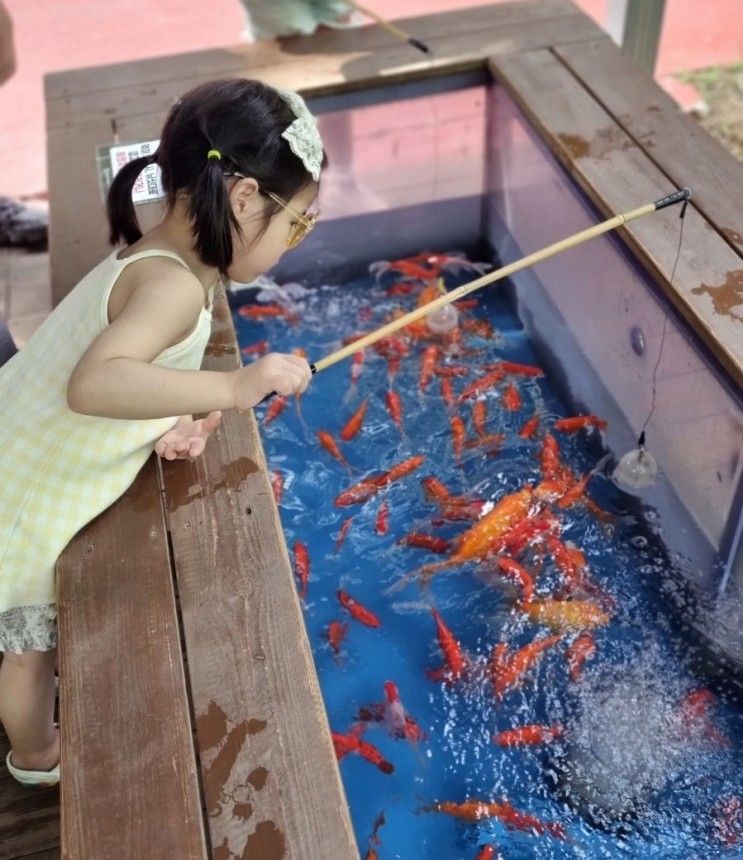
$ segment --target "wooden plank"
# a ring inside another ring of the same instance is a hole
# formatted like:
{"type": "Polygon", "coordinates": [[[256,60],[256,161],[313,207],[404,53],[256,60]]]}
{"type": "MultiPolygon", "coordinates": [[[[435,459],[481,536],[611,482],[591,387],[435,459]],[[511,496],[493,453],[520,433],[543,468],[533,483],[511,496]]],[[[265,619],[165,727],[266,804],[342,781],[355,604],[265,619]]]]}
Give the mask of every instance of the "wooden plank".
{"type": "Polygon", "coordinates": [[[59,810],[59,790],[29,791],[11,778],[0,781],[0,860],[11,860],[47,850],[58,850],[60,839],[59,810]]]}
{"type": "MultiPolygon", "coordinates": [[[[320,68],[337,68],[355,58],[370,54],[384,55],[388,64],[390,49],[402,48],[402,60],[426,65],[429,60],[410,46],[403,44],[378,25],[343,30],[322,29],[310,36],[285,38],[140,60],[99,66],[94,69],[75,69],[52,73],[45,77],[45,97],[53,117],[61,121],[69,117],[68,110],[76,97],[88,98],[92,94],[126,89],[134,100],[147,99],[150,87],[176,80],[250,74],[265,67],[301,64],[309,69],[311,76],[318,76],[320,68]]],[[[396,22],[426,43],[486,31],[494,32],[503,27],[518,27],[582,14],[571,0],[519,0],[509,3],[487,4],[477,7],[408,18],[396,22]]],[[[594,34],[600,36],[601,30],[591,22],[594,34]]]]}
{"type": "MultiPolygon", "coordinates": [[[[75,73],[66,96],[48,101],[47,135],[50,202],[50,253],[53,299],[56,304],[107,252],[107,231],[94,160],[95,147],[114,142],[114,126],[121,142],[158,137],[166,114],[175,99],[193,85],[221,75],[252,76],[276,86],[298,89],[309,97],[486,67],[490,55],[598,37],[599,29],[567,0],[529,0],[416,19],[435,53],[430,61],[375,27],[350,32],[332,31],[303,39],[283,40],[275,63],[253,64],[253,50],[258,60],[266,63],[276,49],[260,45],[242,46],[239,51],[205,52],[117,66],[119,88],[105,90],[105,67],[75,73]],[[380,49],[367,54],[358,48],[358,40],[380,39],[380,49]]],[[[53,90],[51,77],[47,89],[53,90]]]]}
{"type": "Polygon", "coordinates": [[[737,160],[692,117],[682,113],[675,102],[609,40],[601,39],[555,47],[555,53],[583,83],[592,95],[639,144],[654,163],[679,186],[688,185],[693,191],[695,207],[718,229],[739,255],[743,257],[743,163],[737,160]]]}
{"type": "MultiPolygon", "coordinates": [[[[673,189],[673,183],[648,157],[550,50],[492,58],[492,69],[564,167],[607,217],[664,196],[673,189]]],[[[679,211],[676,206],[630,223],[621,231],[629,246],[657,280],[661,288],[739,384],[743,383],[743,342],[740,319],[735,316],[741,310],[726,307],[727,294],[733,295],[743,276],[738,255],[691,204],[686,215],[682,250],[672,287],[669,282],[679,240],[679,211]]]]}
{"type": "MultiPolygon", "coordinates": [[[[330,738],[329,729],[253,413],[240,415],[230,410],[201,458],[194,462],[163,463],[163,475],[183,623],[209,827],[215,858],[239,857],[262,858],[300,857],[342,860],[359,857],[330,738]]],[[[223,294],[216,302],[213,332],[204,367],[228,372],[240,365],[230,314],[223,294]]]]}
{"type": "Polygon", "coordinates": [[[199,858],[205,856],[204,832],[170,563],[159,485],[152,456],[123,497],[80,532],[70,543],[57,565],[60,642],[60,692],[63,771],[61,798],[62,856],[70,859],[115,857],[199,858]]]}

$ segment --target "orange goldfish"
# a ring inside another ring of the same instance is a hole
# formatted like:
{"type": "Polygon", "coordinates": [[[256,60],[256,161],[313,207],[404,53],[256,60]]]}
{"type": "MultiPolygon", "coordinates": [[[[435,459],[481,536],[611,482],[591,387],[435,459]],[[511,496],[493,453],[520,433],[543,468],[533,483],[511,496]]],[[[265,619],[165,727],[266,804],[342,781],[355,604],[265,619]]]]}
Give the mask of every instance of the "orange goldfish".
{"type": "Polygon", "coordinates": [[[570,677],[573,682],[578,682],[582,668],[585,662],[593,657],[596,651],[596,646],[594,638],[591,632],[584,632],[573,641],[566,651],[566,659],[568,663],[570,677]]]}
{"type": "Polygon", "coordinates": [[[380,486],[385,486],[405,476],[420,467],[425,460],[425,455],[414,455],[390,468],[387,472],[383,473],[377,480],[380,486]]]}
{"type": "Polygon", "coordinates": [[[535,415],[525,423],[518,432],[518,435],[522,438],[527,439],[533,437],[537,430],[539,425],[539,417],[535,415]]]}
{"type": "Polygon", "coordinates": [[[438,360],[439,352],[439,348],[435,346],[427,346],[424,350],[421,357],[421,366],[419,380],[419,391],[425,391],[433,375],[436,364],[438,360]]]}
{"type": "Polygon", "coordinates": [[[559,631],[592,629],[607,625],[612,617],[595,602],[587,600],[559,600],[544,598],[533,602],[523,607],[524,611],[532,621],[559,631]]]}
{"type": "Polygon", "coordinates": [[[433,609],[432,614],[436,624],[438,642],[444,656],[444,665],[438,669],[428,671],[427,675],[433,680],[443,680],[449,684],[457,680],[463,675],[465,668],[465,662],[460,645],[449,628],[448,628],[437,610],[433,609]]]}
{"type": "Polygon", "coordinates": [[[348,631],[348,622],[331,621],[324,635],[336,655],[340,654],[340,646],[348,631]]]}
{"type": "Polygon", "coordinates": [[[371,498],[383,488],[420,467],[425,460],[425,455],[415,455],[399,463],[386,472],[367,478],[339,494],[335,500],[335,505],[341,507],[362,503],[371,498]]]}
{"type": "Polygon", "coordinates": [[[522,593],[521,604],[527,604],[533,599],[534,593],[534,586],[533,579],[528,570],[516,561],[506,556],[500,556],[497,561],[497,565],[502,574],[515,581],[522,588],[522,593]]]}
{"type": "Polygon", "coordinates": [[[367,400],[364,400],[345,425],[339,434],[342,441],[349,441],[355,437],[361,429],[364,419],[367,407],[367,400]]]}
{"type": "Polygon", "coordinates": [[[472,420],[475,431],[478,436],[482,438],[486,435],[485,425],[487,414],[487,406],[485,400],[478,400],[473,404],[472,411],[472,420]]]}
{"type": "Polygon", "coordinates": [[[486,844],[479,847],[479,851],[474,860],[495,860],[496,855],[495,854],[496,848],[490,844],[486,844]]]}
{"type": "Polygon", "coordinates": [[[402,418],[403,413],[401,400],[398,394],[391,389],[386,392],[385,400],[388,411],[393,421],[400,431],[403,429],[402,418]]]}
{"type": "Polygon", "coordinates": [[[451,380],[447,378],[443,378],[441,381],[441,393],[444,403],[451,408],[455,403],[453,389],[451,380]]]}
{"type": "Polygon", "coordinates": [[[505,375],[503,369],[499,368],[475,380],[466,387],[459,396],[458,402],[462,402],[472,396],[480,393],[483,391],[493,387],[501,381],[505,375]]]}
{"type": "Polygon", "coordinates": [[[381,623],[377,616],[357,601],[343,590],[337,590],[337,596],[342,606],[350,613],[353,618],[366,626],[374,628],[378,628],[381,623]]]}
{"type": "Polygon", "coordinates": [[[299,582],[301,587],[300,592],[300,598],[306,599],[309,578],[310,564],[309,555],[306,545],[299,541],[295,541],[293,546],[295,565],[294,563],[295,575],[299,582]]]}
{"type": "Polygon", "coordinates": [[[499,643],[494,647],[489,664],[489,670],[495,698],[500,701],[507,691],[520,685],[524,675],[538,660],[545,650],[560,641],[561,636],[556,634],[539,639],[536,639],[509,655],[507,651],[507,646],[504,642],[499,643]]]}
{"type": "Polygon", "coordinates": [[[339,551],[344,543],[352,523],[353,517],[351,516],[344,520],[342,524],[335,544],[334,550],[335,554],[339,551]]]}
{"type": "Polygon", "coordinates": [[[555,439],[551,434],[547,433],[544,438],[540,459],[541,470],[544,477],[551,480],[557,476],[561,468],[559,447],[555,439]]]}
{"type": "Polygon", "coordinates": [[[364,358],[364,351],[360,350],[353,354],[350,370],[351,386],[356,386],[363,370],[364,358]]]}
{"type": "Polygon", "coordinates": [[[453,439],[452,443],[455,456],[458,461],[461,459],[461,455],[464,447],[465,441],[466,431],[464,423],[460,416],[455,415],[450,418],[450,423],[453,439]]]}
{"type": "Polygon", "coordinates": [[[284,485],[282,473],[278,470],[273,470],[271,473],[271,484],[274,497],[277,506],[280,505],[283,495],[284,485]]]}
{"type": "Polygon", "coordinates": [[[444,503],[448,501],[450,497],[450,492],[440,480],[432,476],[428,476],[421,481],[426,499],[430,501],[435,501],[439,503],[444,503]]]}
{"type": "Polygon", "coordinates": [[[493,736],[493,741],[500,746],[506,747],[545,744],[562,737],[565,729],[560,725],[550,726],[545,726],[537,724],[529,724],[512,729],[503,731],[493,736]]]}
{"type": "Polygon", "coordinates": [[[560,432],[572,433],[585,428],[594,427],[603,431],[608,426],[607,422],[593,415],[580,415],[578,416],[570,417],[556,420],[554,424],[554,429],[560,432]]]}
{"type": "Polygon", "coordinates": [[[509,828],[534,832],[540,835],[547,833],[556,838],[565,839],[565,829],[557,823],[544,823],[534,816],[516,810],[508,801],[496,802],[490,802],[474,799],[470,799],[462,803],[445,802],[436,802],[428,811],[441,812],[471,823],[475,823],[487,818],[496,818],[502,821],[509,828]]]}
{"type": "Polygon", "coordinates": [[[375,523],[375,530],[377,534],[384,535],[389,531],[389,505],[387,501],[384,501],[380,506],[377,513],[375,523]]]}
{"type": "Polygon", "coordinates": [[[350,465],[346,460],[334,439],[330,433],[321,429],[315,433],[323,448],[342,464],[350,473],[351,469],[350,465]]]}
{"type": "Polygon", "coordinates": [[[273,398],[266,411],[263,421],[264,426],[267,426],[278,417],[288,404],[288,398],[278,395],[273,398]]]}
{"type": "Polygon", "coordinates": [[[517,387],[513,383],[509,383],[503,395],[503,402],[506,409],[513,411],[517,411],[522,408],[522,400],[517,387]]]}

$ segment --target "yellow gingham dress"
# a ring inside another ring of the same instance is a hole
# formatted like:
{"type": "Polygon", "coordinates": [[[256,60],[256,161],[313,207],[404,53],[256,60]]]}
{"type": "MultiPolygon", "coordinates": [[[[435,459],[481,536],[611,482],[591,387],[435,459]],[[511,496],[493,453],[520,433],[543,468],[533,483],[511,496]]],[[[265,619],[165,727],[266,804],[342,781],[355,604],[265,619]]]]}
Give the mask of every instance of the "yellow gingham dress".
{"type": "MultiPolygon", "coordinates": [[[[187,267],[182,259],[169,251],[149,250],[119,260],[115,251],[87,275],[56,308],[25,345],[11,360],[0,368],[0,403],[2,407],[2,443],[0,447],[0,651],[48,650],[56,645],[55,562],[73,535],[122,495],[152,452],[158,439],[173,426],[177,418],[130,420],[86,416],[72,412],[66,403],[66,389],[71,373],[87,347],[108,324],[108,297],[119,275],[131,262],[152,256],[169,256],[187,267]]],[[[152,363],[175,369],[199,369],[211,330],[211,307],[202,309],[196,328],[187,338],[163,351],[152,363]]]]}

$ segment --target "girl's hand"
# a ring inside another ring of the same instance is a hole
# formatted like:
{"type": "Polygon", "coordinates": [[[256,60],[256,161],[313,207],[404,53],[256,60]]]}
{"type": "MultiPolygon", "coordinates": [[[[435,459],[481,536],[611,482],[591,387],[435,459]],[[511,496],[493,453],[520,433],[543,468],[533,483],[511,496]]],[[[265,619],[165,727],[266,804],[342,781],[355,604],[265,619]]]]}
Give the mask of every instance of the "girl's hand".
{"type": "Polygon", "coordinates": [[[235,409],[241,412],[253,407],[269,394],[274,393],[285,396],[305,391],[311,379],[312,375],[309,365],[305,358],[290,354],[271,353],[234,372],[235,409]]]}
{"type": "Polygon", "coordinates": [[[155,451],[159,457],[168,460],[194,459],[203,453],[208,438],[221,422],[222,412],[216,411],[208,414],[205,418],[194,421],[191,416],[184,416],[180,418],[174,427],[160,438],[155,446],[155,451]]]}

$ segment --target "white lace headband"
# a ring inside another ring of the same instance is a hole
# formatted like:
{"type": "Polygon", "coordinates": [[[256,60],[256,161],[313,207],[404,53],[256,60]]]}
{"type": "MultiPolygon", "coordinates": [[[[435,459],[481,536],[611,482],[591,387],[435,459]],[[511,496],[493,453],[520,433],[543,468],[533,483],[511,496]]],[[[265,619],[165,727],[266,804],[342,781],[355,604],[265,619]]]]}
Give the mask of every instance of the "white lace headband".
{"type": "Polygon", "coordinates": [[[277,91],[290,106],[296,117],[294,121],[282,134],[282,138],[286,139],[292,151],[302,162],[308,172],[315,181],[319,180],[323,156],[323,146],[316,119],[309,110],[303,98],[297,92],[277,88],[277,91]]]}

